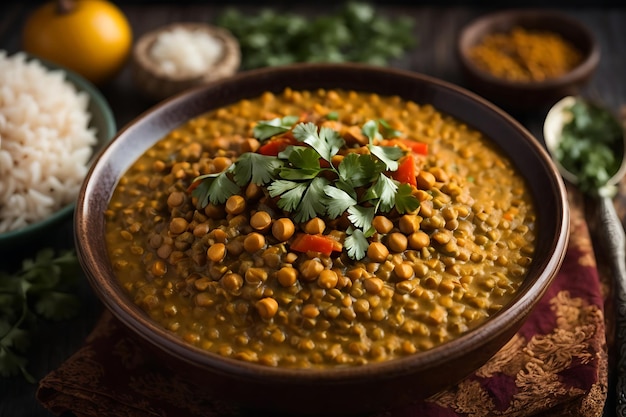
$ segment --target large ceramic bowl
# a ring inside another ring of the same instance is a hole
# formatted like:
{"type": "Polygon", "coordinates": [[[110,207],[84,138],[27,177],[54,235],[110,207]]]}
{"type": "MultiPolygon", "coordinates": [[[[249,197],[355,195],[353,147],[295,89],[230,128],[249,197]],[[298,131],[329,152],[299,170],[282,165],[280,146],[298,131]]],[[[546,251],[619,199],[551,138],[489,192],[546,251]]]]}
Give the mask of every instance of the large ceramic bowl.
{"type": "Polygon", "coordinates": [[[553,279],[563,259],[568,239],[569,215],[563,183],[543,148],[518,122],[485,100],[458,87],[436,79],[406,71],[359,66],[355,64],[329,65],[307,65],[257,70],[240,74],[230,79],[187,92],[161,103],[125,127],[100,156],[89,173],[79,197],[75,220],[75,235],[80,260],[94,290],[109,310],[141,340],[162,356],[164,365],[173,366],[206,388],[207,395],[230,400],[250,409],[269,409],[274,413],[321,415],[362,413],[394,407],[427,397],[455,383],[482,365],[515,334],[553,279]],[[152,321],[130,299],[118,283],[108,256],[104,239],[105,221],[103,215],[118,180],[133,161],[165,134],[185,121],[209,110],[246,98],[255,97],[268,90],[279,92],[286,87],[297,89],[342,88],[397,95],[422,103],[428,103],[485,133],[510,157],[526,179],[537,205],[538,215],[536,257],[530,267],[530,272],[511,302],[482,325],[457,339],[430,350],[400,359],[360,367],[313,370],[272,368],[221,357],[190,346],[152,321]]]}
{"type": "MultiPolygon", "coordinates": [[[[51,62],[29,55],[25,55],[28,62],[35,60],[39,62],[47,69],[51,71],[62,71],[66,80],[75,87],[76,91],[87,95],[89,99],[87,110],[90,114],[89,128],[95,129],[97,141],[93,148],[94,155],[112,139],[117,130],[114,114],[107,101],[99,90],[93,84],[74,72],[51,62]]],[[[22,228],[0,234],[0,251],[29,251],[29,248],[35,248],[47,243],[58,233],[61,226],[70,221],[74,213],[75,203],[71,202],[45,218],[22,228]]]]}

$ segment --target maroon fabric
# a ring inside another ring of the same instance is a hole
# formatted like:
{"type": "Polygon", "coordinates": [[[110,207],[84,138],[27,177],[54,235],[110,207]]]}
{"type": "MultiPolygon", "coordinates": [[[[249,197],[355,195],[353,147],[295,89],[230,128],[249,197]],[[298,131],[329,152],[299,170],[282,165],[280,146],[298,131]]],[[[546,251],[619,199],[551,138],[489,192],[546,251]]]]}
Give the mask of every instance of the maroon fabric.
{"type": "MultiPolygon", "coordinates": [[[[555,280],[537,307],[514,338],[484,366],[456,386],[414,406],[387,412],[379,416],[393,417],[520,416],[600,416],[606,396],[607,374],[607,359],[603,307],[603,296],[588,229],[580,209],[573,204],[570,242],[563,266],[555,280]]],[[[195,394],[197,387],[188,384],[183,376],[164,369],[155,358],[141,348],[120,324],[109,313],[105,313],[83,347],[63,364],[40,381],[37,399],[55,415],[69,411],[79,416],[175,416],[182,417],[235,415],[238,411],[236,406],[195,394]]]]}

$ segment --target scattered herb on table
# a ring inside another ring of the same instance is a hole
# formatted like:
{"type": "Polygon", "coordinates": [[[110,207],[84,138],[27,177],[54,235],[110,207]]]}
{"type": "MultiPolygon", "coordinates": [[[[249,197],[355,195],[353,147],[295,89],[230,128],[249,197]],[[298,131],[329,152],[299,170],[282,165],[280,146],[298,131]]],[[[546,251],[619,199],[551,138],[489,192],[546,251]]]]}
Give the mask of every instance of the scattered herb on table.
{"type": "Polygon", "coordinates": [[[0,376],[5,377],[21,374],[30,382],[35,382],[34,377],[25,369],[28,361],[24,355],[28,350],[33,333],[42,320],[62,320],[71,318],[77,313],[79,305],[78,298],[70,292],[77,282],[78,263],[74,251],[67,251],[56,256],[52,249],[47,248],[38,252],[34,258],[25,259],[18,271],[11,273],[0,271],[0,376]]]}
{"type": "Polygon", "coordinates": [[[578,101],[567,110],[572,113],[573,119],[563,126],[561,141],[555,155],[563,167],[575,175],[579,181],[578,185],[581,191],[590,194],[596,194],[619,169],[622,161],[619,157],[623,154],[623,128],[611,113],[597,106],[582,101],[578,101]]]}
{"type": "MultiPolygon", "coordinates": [[[[412,193],[411,184],[394,179],[393,175],[404,163],[399,162],[408,152],[397,146],[385,146],[380,130],[387,131],[384,121],[370,120],[363,125],[362,132],[368,140],[366,153],[347,153],[336,166],[333,159],[346,144],[338,131],[328,127],[318,128],[316,124],[302,122],[289,126],[295,119],[287,117],[266,122],[259,122],[254,130],[254,135],[270,140],[260,147],[260,151],[270,148],[274,152],[244,153],[226,171],[197,177],[190,188],[200,207],[210,204],[223,204],[229,197],[240,192],[242,187],[252,183],[266,187],[270,197],[277,198],[277,207],[292,214],[294,222],[305,222],[317,216],[324,216],[335,219],[345,214],[352,225],[345,243],[351,248],[347,254],[354,259],[364,258],[368,243],[366,239],[374,233],[372,222],[375,215],[380,212],[389,212],[393,209],[402,214],[416,210],[419,206],[419,201],[412,193]],[[274,134],[283,133],[290,129],[294,139],[290,142],[283,136],[270,137],[274,134]],[[272,143],[279,143],[281,147],[272,147],[272,143]]],[[[409,163],[414,164],[411,156],[409,163]]]]}
{"type": "Polygon", "coordinates": [[[414,45],[413,20],[405,16],[394,18],[380,15],[371,5],[365,3],[349,2],[332,14],[322,15],[314,19],[293,13],[280,13],[267,8],[256,15],[245,15],[236,9],[229,9],[217,18],[217,24],[231,31],[238,39],[242,52],[242,68],[248,69],[302,62],[361,62],[376,65],[386,65],[390,59],[401,57],[406,50],[414,45]]]}

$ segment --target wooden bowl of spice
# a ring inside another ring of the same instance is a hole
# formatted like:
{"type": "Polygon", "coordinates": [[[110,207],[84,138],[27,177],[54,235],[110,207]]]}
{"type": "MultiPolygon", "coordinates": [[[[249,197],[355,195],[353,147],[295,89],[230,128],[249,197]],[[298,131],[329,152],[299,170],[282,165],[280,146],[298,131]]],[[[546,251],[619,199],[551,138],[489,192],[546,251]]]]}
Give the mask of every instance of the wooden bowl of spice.
{"type": "Polygon", "coordinates": [[[545,10],[510,10],[493,13],[478,18],[463,29],[458,40],[459,59],[469,88],[499,105],[512,110],[524,110],[547,107],[564,96],[577,94],[593,75],[600,58],[599,46],[591,31],[579,21],[563,13],[545,10]]]}
{"type": "Polygon", "coordinates": [[[201,23],[184,22],[167,25],[141,36],[133,49],[132,60],[132,77],[135,84],[146,96],[158,100],[164,99],[187,89],[233,75],[240,67],[241,56],[239,42],[228,30],[201,23]]]}

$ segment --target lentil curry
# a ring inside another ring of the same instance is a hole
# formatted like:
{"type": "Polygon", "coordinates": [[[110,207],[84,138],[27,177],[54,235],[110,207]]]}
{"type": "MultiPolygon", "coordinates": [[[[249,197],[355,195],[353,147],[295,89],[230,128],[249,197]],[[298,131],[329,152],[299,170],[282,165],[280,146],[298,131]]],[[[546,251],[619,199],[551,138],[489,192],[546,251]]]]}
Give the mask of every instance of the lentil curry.
{"type": "Polygon", "coordinates": [[[287,89],[278,94],[269,93],[206,113],[175,129],[141,156],[120,180],[105,214],[109,255],[120,282],[133,300],[160,324],[190,344],[221,355],[271,366],[306,368],[357,365],[387,360],[427,350],[466,333],[504,306],[522,282],[534,253],[535,211],[524,181],[512,165],[481,133],[431,107],[391,96],[339,90],[295,91],[287,89]]]}

